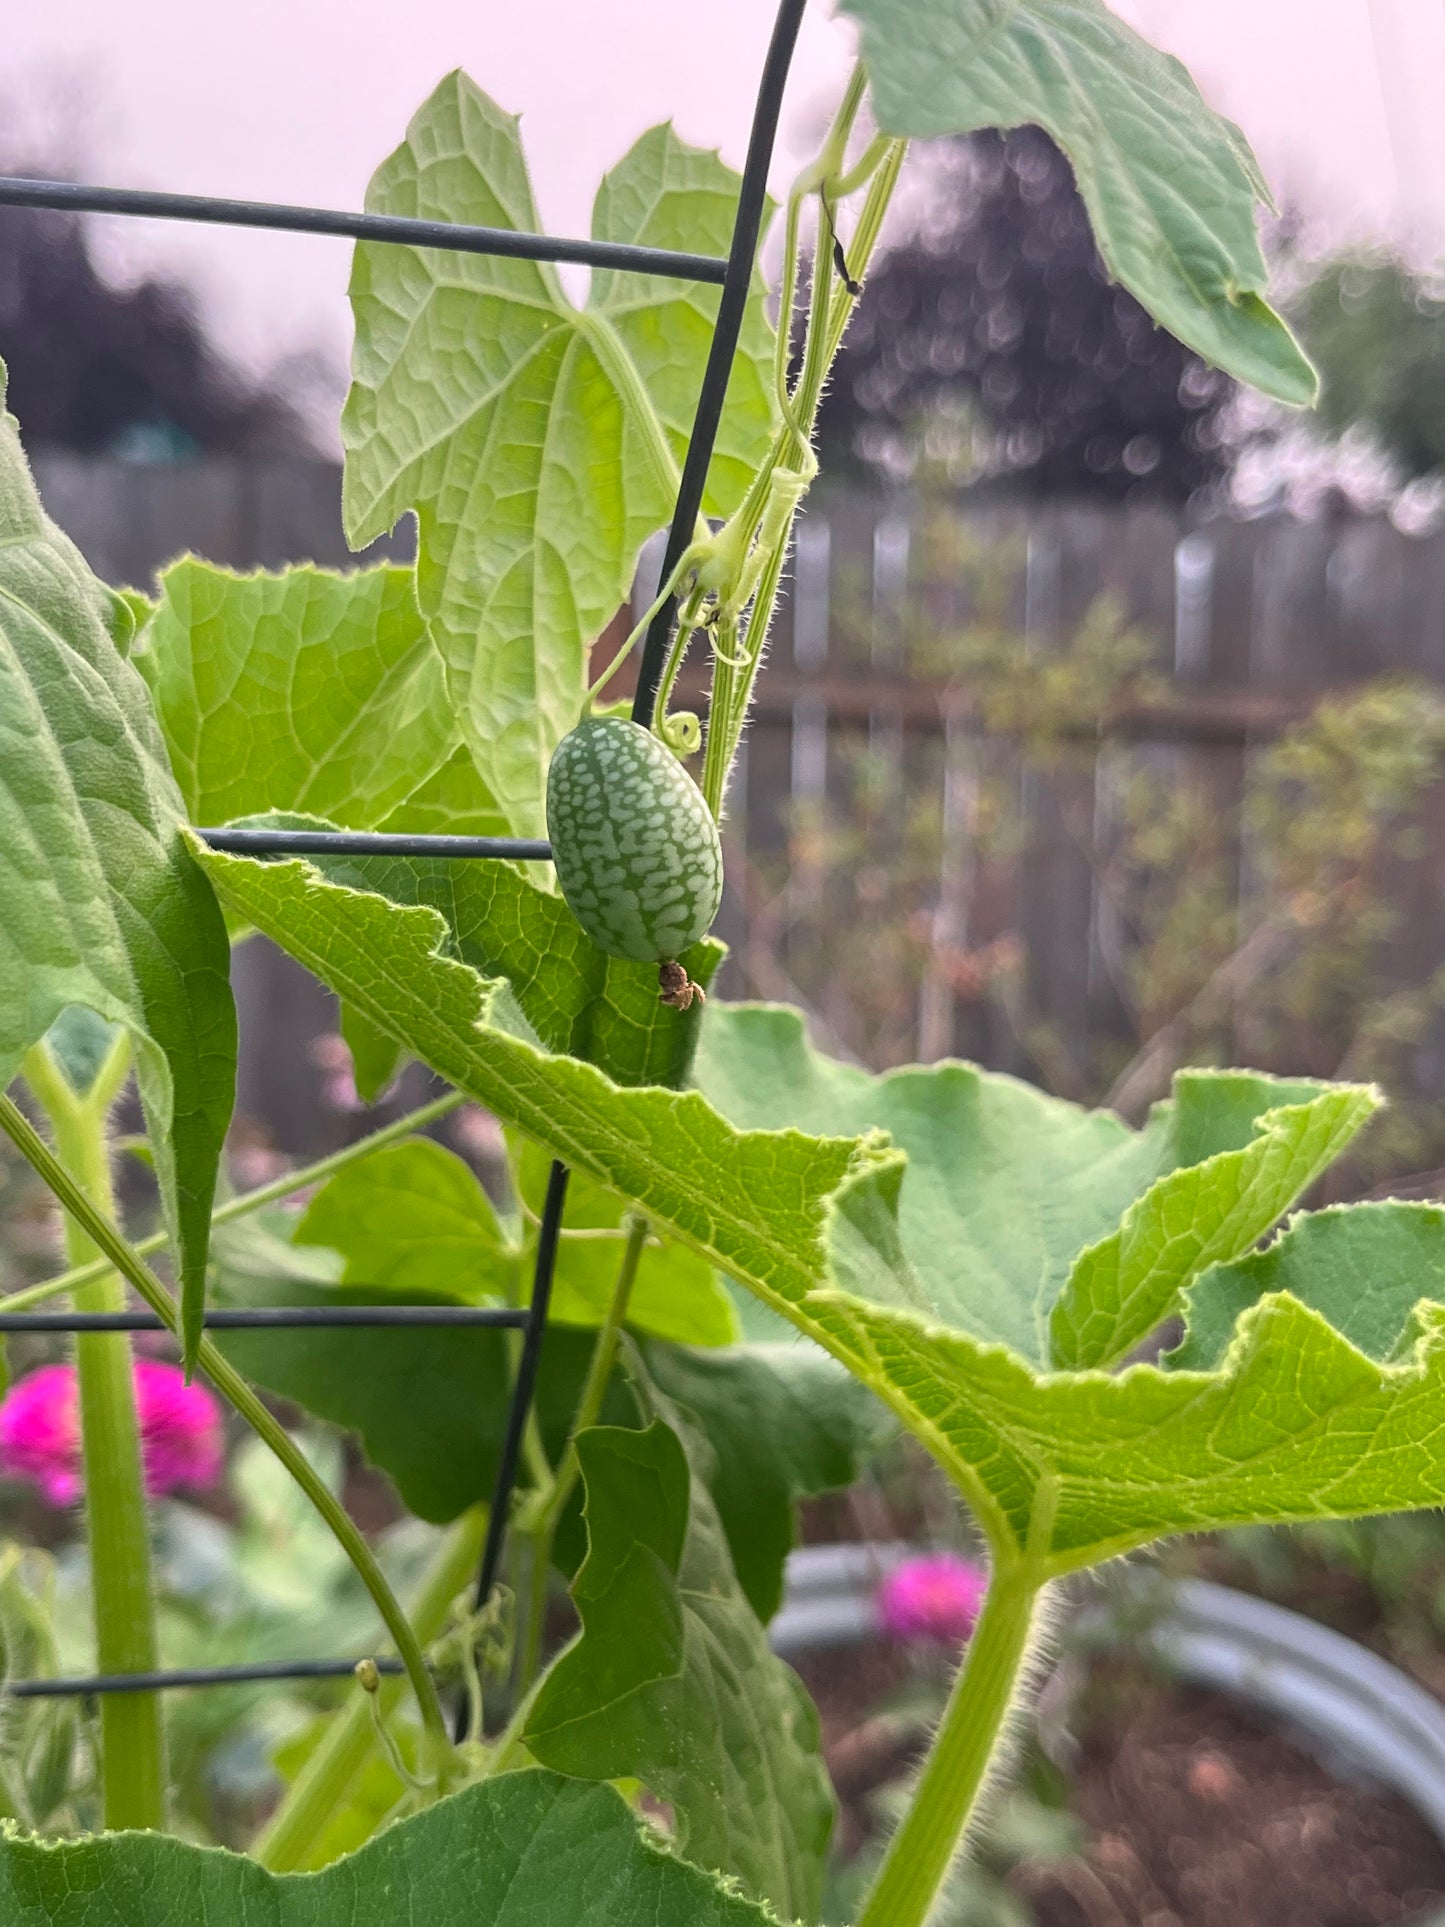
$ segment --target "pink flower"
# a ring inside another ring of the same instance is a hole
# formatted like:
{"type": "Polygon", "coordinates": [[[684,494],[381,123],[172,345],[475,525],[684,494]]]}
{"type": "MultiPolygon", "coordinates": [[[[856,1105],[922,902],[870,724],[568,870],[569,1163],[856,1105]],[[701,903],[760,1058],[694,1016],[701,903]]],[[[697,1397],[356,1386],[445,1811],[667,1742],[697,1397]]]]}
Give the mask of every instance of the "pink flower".
{"type": "Polygon", "coordinates": [[[50,1504],[61,1507],[74,1501],[80,1492],[80,1441],[75,1367],[66,1363],[41,1368],[13,1386],[0,1405],[0,1464],[9,1475],[34,1481],[50,1504]]]}
{"type": "Polygon", "coordinates": [[[219,1479],[223,1464],[223,1440],[220,1408],[212,1395],[198,1383],[187,1384],[179,1366],[143,1359],[135,1364],[135,1384],[146,1487],[151,1496],[161,1496],[181,1486],[208,1487],[219,1479]]]}
{"type": "Polygon", "coordinates": [[[906,1559],[892,1570],[877,1591],[876,1605],[880,1627],[887,1636],[900,1641],[929,1642],[952,1647],[965,1643],[974,1628],[987,1587],[987,1575],[980,1566],[948,1551],[906,1559]]]}
{"type": "MultiPolygon", "coordinates": [[[[77,1374],[73,1364],[56,1364],[39,1369],[15,1385],[0,1404],[0,1466],[8,1475],[33,1481],[52,1506],[73,1504],[82,1491],[82,1459],[77,1374]]],[[[212,1395],[198,1384],[186,1385],[180,1367],[142,1358],[133,1367],[146,1490],[155,1497],[184,1485],[205,1486],[215,1482],[222,1469],[223,1447],[220,1411],[212,1395]]]]}

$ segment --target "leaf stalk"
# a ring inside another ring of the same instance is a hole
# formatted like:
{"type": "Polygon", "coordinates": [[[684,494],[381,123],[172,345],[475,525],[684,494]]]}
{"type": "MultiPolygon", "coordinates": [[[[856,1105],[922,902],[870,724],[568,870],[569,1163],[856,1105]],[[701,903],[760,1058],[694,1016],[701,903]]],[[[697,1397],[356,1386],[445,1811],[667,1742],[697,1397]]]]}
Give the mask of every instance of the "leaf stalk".
{"type": "Polygon", "coordinates": [[[985,1602],[908,1811],[894,1835],[877,1878],[855,1927],[924,1927],[965,1836],[993,1766],[1006,1741],[1009,1718],[1023,1680],[1038,1620],[1042,1585],[1033,1562],[1019,1559],[1009,1566],[995,1566],[985,1602]]]}

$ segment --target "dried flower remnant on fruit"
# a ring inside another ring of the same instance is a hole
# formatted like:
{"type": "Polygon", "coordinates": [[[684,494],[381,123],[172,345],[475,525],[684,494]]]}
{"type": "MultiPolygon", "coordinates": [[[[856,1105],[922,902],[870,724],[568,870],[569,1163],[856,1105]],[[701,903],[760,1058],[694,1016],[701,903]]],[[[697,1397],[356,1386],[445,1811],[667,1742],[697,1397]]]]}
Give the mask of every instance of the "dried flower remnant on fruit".
{"type": "MultiPolygon", "coordinates": [[[[84,1486],[77,1372],[72,1363],[42,1367],[16,1384],[0,1404],[0,1467],[7,1475],[32,1482],[51,1505],[66,1506],[78,1499],[84,1486]]],[[[213,1396],[200,1385],[187,1383],[179,1366],[142,1359],[133,1368],[146,1490],[153,1497],[163,1496],[182,1486],[205,1487],[216,1483],[224,1463],[221,1413],[213,1396]]]]}
{"type": "Polygon", "coordinates": [[[973,1632],[987,1588],[987,1573],[977,1564],[949,1551],[908,1558],[893,1569],[879,1588],[875,1602],[879,1626],[887,1636],[899,1641],[955,1647],[964,1643],[973,1632]]]}

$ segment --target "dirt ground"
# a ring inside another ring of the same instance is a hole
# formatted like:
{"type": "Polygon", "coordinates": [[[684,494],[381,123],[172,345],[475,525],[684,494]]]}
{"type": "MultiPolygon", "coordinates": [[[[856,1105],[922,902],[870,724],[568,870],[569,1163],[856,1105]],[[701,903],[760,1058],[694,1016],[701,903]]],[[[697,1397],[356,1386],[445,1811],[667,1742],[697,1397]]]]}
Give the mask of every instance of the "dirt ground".
{"type": "Polygon", "coordinates": [[[1011,1882],[1031,1900],[1041,1927],[1350,1927],[1418,1921],[1445,1903],[1445,1848],[1404,1801],[1381,1790],[1342,1783],[1280,1733],[1263,1728],[1218,1695],[1160,1687],[1134,1698],[1125,1721],[1103,1718],[1089,1729],[1073,1785],[1073,1808],[1089,1832],[1085,1857],[1054,1869],[1019,1868],[1011,1882]]]}
{"type": "MultiPolygon", "coordinates": [[[[1375,1927],[1432,1920],[1445,1906],[1445,1848],[1404,1801],[1376,1787],[1342,1781],[1279,1732],[1264,1727],[1219,1695],[1177,1688],[1124,1661],[1096,1667],[1068,1722],[1079,1746],[1070,1775],[1069,1804],[1087,1836],[1082,1854],[1062,1861],[1022,1863],[1007,1876],[1009,1886],[1032,1907],[1040,1927],[1375,1927]]],[[[885,1710],[907,1684],[907,1664],[896,1651],[876,1646],[846,1654],[818,1656],[802,1668],[823,1716],[825,1739],[842,1806],[838,1847],[849,1857],[868,1841],[878,1787],[905,1771],[915,1742],[885,1710]]]]}

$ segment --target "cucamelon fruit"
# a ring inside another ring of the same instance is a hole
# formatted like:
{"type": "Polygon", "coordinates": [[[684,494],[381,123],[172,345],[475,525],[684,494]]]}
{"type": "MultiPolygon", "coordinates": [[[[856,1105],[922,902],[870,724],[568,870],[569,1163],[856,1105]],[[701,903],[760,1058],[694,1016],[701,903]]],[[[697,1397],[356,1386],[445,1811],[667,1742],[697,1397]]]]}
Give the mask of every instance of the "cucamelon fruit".
{"type": "MultiPolygon", "coordinates": [[[[586,932],[602,950],[616,957],[668,965],[708,930],[718,910],[724,879],[718,830],[700,790],[670,750],[647,728],[621,717],[583,719],[557,746],[549,768],[546,815],[557,877],[563,897],[586,932]]],[[[681,972],[661,974],[664,999],[686,1008],[696,990],[681,972]]]]}

